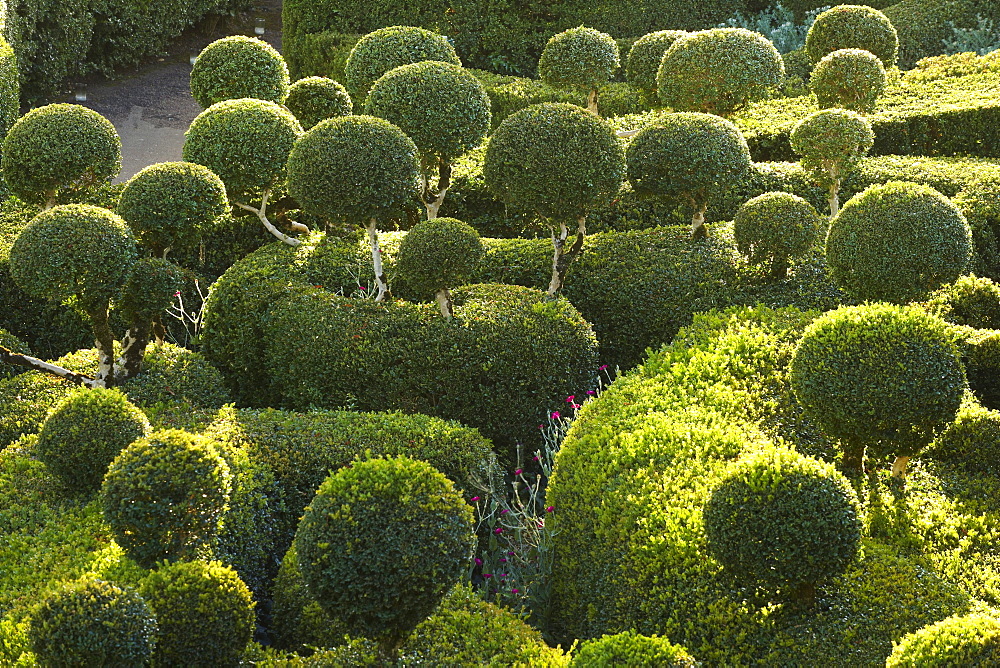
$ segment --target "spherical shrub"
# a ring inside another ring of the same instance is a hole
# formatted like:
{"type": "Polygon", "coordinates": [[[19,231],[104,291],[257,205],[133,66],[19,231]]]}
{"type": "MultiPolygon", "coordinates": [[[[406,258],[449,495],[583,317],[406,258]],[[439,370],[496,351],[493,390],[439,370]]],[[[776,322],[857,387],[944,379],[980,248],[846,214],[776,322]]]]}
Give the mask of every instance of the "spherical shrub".
{"type": "Polygon", "coordinates": [[[196,117],[186,133],[182,152],[184,160],[206,166],[221,178],[231,200],[245,202],[245,198],[273,188],[284,180],[285,166],[291,149],[302,132],[301,127],[291,112],[272,102],[254,99],[224,100],[211,106],[196,117]]]}
{"type": "Polygon", "coordinates": [[[557,34],[550,38],[543,49],[538,65],[538,76],[544,83],[555,86],[571,86],[590,91],[607,82],[620,65],[619,49],[614,39],[609,35],[594,29],[581,26],[557,34]]]}
{"type": "Polygon", "coordinates": [[[771,42],[758,33],[740,28],[720,28],[693,33],[678,39],[664,55],[657,73],[657,89],[661,102],[677,111],[710,113],[727,116],[753,102],[765,98],[771,88],[779,83],[784,73],[783,60],[771,42]]]}
{"type": "Polygon", "coordinates": [[[856,5],[838,5],[818,15],[807,33],[806,42],[806,49],[813,64],[818,63],[828,54],[843,49],[862,49],[870,52],[880,59],[885,67],[895,66],[898,56],[899,42],[896,30],[884,13],[871,7],[856,5]]]}
{"type": "Polygon", "coordinates": [[[973,270],[978,275],[988,276],[1000,282],[1000,181],[992,176],[978,176],[965,185],[962,190],[953,200],[967,218],[973,233],[975,252],[973,270]]]}
{"type": "Polygon", "coordinates": [[[961,359],[948,324],[916,307],[901,307],[888,304],[871,304],[862,306],[844,307],[826,313],[808,327],[795,351],[790,367],[791,384],[798,400],[809,414],[827,434],[842,441],[851,466],[859,464],[866,446],[874,457],[914,455],[929,443],[937,433],[955,419],[966,385],[961,359]]]}
{"type": "Polygon", "coordinates": [[[614,635],[607,635],[582,643],[570,663],[571,668],[614,668],[625,666],[632,668],[693,668],[699,664],[683,647],[671,643],[667,638],[641,635],[632,630],[614,635]]]}
{"type": "Polygon", "coordinates": [[[68,668],[76,666],[115,666],[140,668],[147,665],[152,654],[157,623],[149,606],[138,593],[101,580],[86,579],[69,584],[50,594],[31,611],[28,635],[31,649],[40,665],[56,668],[68,668]]]}
{"type": "Polygon", "coordinates": [[[932,296],[928,304],[931,310],[951,323],[983,329],[1000,330],[1000,286],[987,278],[978,278],[972,275],[961,276],[955,283],[942,288],[932,296]]]}
{"type": "Polygon", "coordinates": [[[117,542],[134,561],[147,568],[164,559],[172,561],[191,557],[200,548],[210,543],[218,531],[231,491],[230,469],[208,439],[178,430],[159,431],[129,446],[112,463],[105,477],[102,489],[103,514],[117,542]]]}
{"type": "Polygon", "coordinates": [[[771,450],[756,455],[736,466],[713,491],[703,511],[708,550],[730,574],[749,586],[761,586],[772,592],[812,598],[817,584],[843,573],[858,553],[861,535],[858,500],[848,481],[829,464],[785,450],[771,450]]]}
{"type": "Polygon", "coordinates": [[[964,272],[972,253],[971,231],[965,218],[951,201],[929,186],[905,182],[890,182],[883,185],[874,185],[849,200],[831,223],[826,243],[827,262],[836,283],[856,299],[901,303],[921,299],[942,285],[953,282],[964,272]]]}
{"type": "Polygon", "coordinates": [[[121,169],[121,141],[112,123],[100,114],[83,106],[68,104],[51,104],[30,111],[12,126],[3,143],[2,160],[0,164],[5,182],[12,193],[24,201],[40,204],[53,200],[56,192],[64,188],[82,188],[96,185],[117,175],[121,169]]]}
{"type": "Polygon", "coordinates": [[[903,637],[886,660],[886,668],[948,668],[960,666],[990,666],[1000,664],[1000,619],[982,614],[964,616],[954,616],[924,627],[903,637]]]}
{"type": "Polygon", "coordinates": [[[440,290],[454,287],[468,282],[477,270],[485,252],[482,242],[477,231],[467,223],[451,218],[439,218],[418,223],[401,240],[396,260],[396,274],[412,292],[425,299],[433,297],[440,290]]]}
{"type": "Polygon", "coordinates": [[[37,449],[39,458],[72,490],[87,494],[98,489],[110,464],[128,445],[148,434],[150,426],[145,414],[129,402],[122,392],[113,389],[95,388],[75,391],[58,403],[43,424],[38,438],[37,449]]]}
{"type": "MultiPolygon", "coordinates": [[[[2,328],[0,328],[0,345],[9,349],[13,352],[19,354],[31,355],[31,350],[29,346],[19,338],[2,328]]],[[[23,367],[11,365],[6,363],[0,362],[0,382],[28,370],[23,367]]]]}
{"type": "Polygon", "coordinates": [[[507,204],[523,210],[534,211],[544,217],[559,220],[572,220],[584,215],[592,208],[611,199],[619,190],[624,174],[624,153],[621,142],[606,122],[574,105],[559,103],[545,103],[525,108],[507,117],[494,132],[487,147],[483,168],[483,175],[488,188],[507,204]]]}
{"type": "Polygon", "coordinates": [[[813,113],[801,120],[794,126],[790,135],[790,141],[793,151],[800,156],[802,166],[819,185],[828,188],[839,185],[844,176],[852,170],[874,144],[874,135],[870,122],[855,112],[842,109],[830,109],[813,113]]]}
{"type": "Polygon", "coordinates": [[[1000,332],[988,330],[979,333],[966,342],[965,359],[967,376],[970,387],[983,405],[993,409],[1000,410],[1000,332]]]}
{"type": "Polygon", "coordinates": [[[116,211],[126,220],[140,242],[159,256],[168,248],[180,249],[195,245],[204,233],[229,210],[225,184],[212,170],[202,165],[188,162],[165,162],[148,166],[130,178],[122,191],[116,211]]]}
{"type": "Polygon", "coordinates": [[[739,208],[733,220],[733,232],[737,247],[750,263],[756,265],[769,265],[776,276],[784,277],[788,259],[804,254],[811,247],[822,220],[815,208],[805,200],[795,195],[783,192],[772,192],[763,194],[748,201],[739,208]]]}
{"type": "Polygon", "coordinates": [[[429,464],[402,457],[358,462],[335,473],[324,482],[302,518],[295,540],[299,567],[309,592],[327,613],[343,622],[351,633],[378,640],[388,651],[397,648],[420,622],[428,617],[468,568],[475,540],[472,525],[472,512],[452,483],[429,464]]]}
{"type": "Polygon", "coordinates": [[[1000,469],[1000,411],[987,409],[972,399],[963,402],[953,422],[937,437],[932,445],[925,451],[927,456],[936,460],[953,463],[972,473],[996,474],[1000,469]]]}
{"type": "Polygon", "coordinates": [[[245,648],[251,639],[255,628],[254,605],[250,591],[234,570],[217,562],[192,561],[161,566],[146,577],[139,590],[156,615],[158,630],[152,665],[156,668],[175,666],[203,667],[208,668],[238,666],[245,648]]]}
{"type": "Polygon", "coordinates": [[[427,61],[398,67],[388,72],[376,81],[370,90],[365,109],[367,114],[385,119],[400,128],[416,145],[425,164],[436,167],[439,160],[448,163],[482,143],[491,126],[490,99],[482,83],[473,75],[459,66],[441,62],[427,61]]]}
{"type": "Polygon", "coordinates": [[[184,285],[184,271],[169,261],[154,257],[142,258],[135,264],[123,290],[122,300],[118,304],[129,319],[151,321],[173,303],[178,292],[184,285]]]}
{"type": "Polygon", "coordinates": [[[355,99],[363,100],[374,82],[387,72],[399,66],[425,61],[439,61],[461,66],[461,62],[450,42],[443,36],[422,28],[409,26],[392,26],[379,29],[364,36],[354,46],[345,64],[345,82],[355,99]]]}
{"type": "Polygon", "coordinates": [[[840,49],[824,56],[816,65],[810,76],[810,88],[816,96],[820,109],[839,107],[867,114],[872,111],[878,98],[884,93],[886,85],[886,73],[882,62],[870,52],[859,49],[840,49]]]}
{"type": "Polygon", "coordinates": [[[297,80],[291,86],[284,104],[298,120],[305,131],[324,120],[353,114],[353,103],[347,90],[338,82],[325,77],[313,76],[297,80]]]}
{"type": "Polygon", "coordinates": [[[664,55],[677,40],[687,35],[687,31],[677,30],[662,30],[646,34],[634,43],[629,52],[626,63],[626,81],[650,96],[655,93],[657,86],[657,74],[664,55]]]}
{"type": "Polygon", "coordinates": [[[192,95],[203,109],[225,100],[247,98],[254,98],[281,104],[289,93],[289,75],[287,66],[281,55],[264,40],[240,35],[234,35],[214,41],[203,49],[194,63],[191,74],[190,85],[192,95]]]}

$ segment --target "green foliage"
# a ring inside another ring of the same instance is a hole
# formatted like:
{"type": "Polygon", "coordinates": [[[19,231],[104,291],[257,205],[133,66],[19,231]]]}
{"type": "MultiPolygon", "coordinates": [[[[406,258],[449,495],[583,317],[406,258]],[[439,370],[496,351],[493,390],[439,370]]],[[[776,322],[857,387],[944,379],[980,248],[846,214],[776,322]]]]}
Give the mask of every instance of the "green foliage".
{"type": "Polygon", "coordinates": [[[971,227],[975,249],[972,264],[973,273],[1000,281],[1000,179],[993,175],[976,175],[971,182],[966,184],[954,199],[955,203],[966,217],[971,227]]]}
{"type": "Polygon", "coordinates": [[[870,52],[859,49],[841,49],[825,55],[816,65],[811,74],[809,85],[816,97],[820,108],[840,107],[862,113],[868,113],[872,111],[878,98],[884,93],[886,85],[886,74],[882,62],[870,52]]]}
{"type": "Polygon", "coordinates": [[[124,289],[120,304],[121,310],[131,318],[150,322],[176,301],[175,297],[184,285],[184,275],[182,270],[171,262],[155,257],[139,258],[133,268],[124,289]]]}
{"type": "Polygon", "coordinates": [[[784,73],[783,60],[773,44],[761,35],[742,28],[718,28],[691,34],[676,40],[663,57],[657,73],[657,90],[661,102],[676,111],[709,113],[728,116],[755,101],[766,98],[770,90],[779,83],[784,73]]]}
{"type": "Polygon", "coordinates": [[[733,235],[740,253],[752,264],[759,265],[767,264],[774,268],[784,268],[789,258],[803,255],[810,249],[823,222],[815,208],[801,197],[783,192],[764,193],[744,203],[737,212],[733,222],[733,235]]]}
{"type": "Polygon", "coordinates": [[[880,59],[885,67],[891,67],[896,64],[899,51],[899,39],[891,21],[879,10],[861,5],[838,5],[817,16],[807,35],[806,42],[806,49],[813,63],[818,63],[828,54],[841,49],[862,49],[870,52],[880,59]]]}
{"type": "Polygon", "coordinates": [[[0,34],[0,131],[5,136],[20,115],[20,91],[17,61],[14,51],[4,37],[0,34]]]}
{"type": "Polygon", "coordinates": [[[212,42],[202,50],[193,66],[190,83],[192,95],[203,109],[225,100],[247,98],[254,98],[282,104],[289,92],[289,75],[287,65],[279,53],[265,41],[241,35],[235,35],[212,42]]]}
{"type": "Polygon", "coordinates": [[[945,53],[945,41],[955,39],[955,28],[977,28],[977,16],[995,20],[1000,19],[1000,10],[992,0],[904,0],[886,8],[885,13],[898,30],[900,45],[900,67],[909,69],[920,59],[945,53]]]}
{"type": "Polygon", "coordinates": [[[993,616],[981,614],[962,616],[953,616],[920,629],[903,637],[886,662],[886,668],[943,668],[953,666],[987,666],[1000,660],[1000,622],[993,616]]]}
{"type": "Polygon", "coordinates": [[[570,665],[579,668],[614,668],[618,666],[628,666],[634,668],[694,668],[698,664],[683,647],[671,643],[668,639],[657,636],[644,636],[632,630],[614,635],[605,635],[599,638],[587,641],[580,645],[570,665]]]}
{"type": "Polygon", "coordinates": [[[542,52],[538,65],[539,78],[548,85],[576,87],[588,91],[597,89],[601,84],[607,83],[620,65],[619,49],[613,38],[609,34],[581,26],[558,33],[550,38],[542,52]]]}
{"type": "Polygon", "coordinates": [[[790,136],[791,147],[801,159],[802,166],[819,185],[829,188],[837,184],[850,173],[873,145],[874,137],[870,123],[858,113],[843,108],[816,112],[802,119],[792,130],[790,136]]]}
{"type": "Polygon", "coordinates": [[[996,410],[1000,410],[1000,333],[992,330],[978,332],[966,341],[965,362],[970,386],[982,404],[996,410]]]}
{"type": "Polygon", "coordinates": [[[949,322],[959,325],[981,329],[1000,330],[1000,285],[987,278],[977,278],[974,274],[961,277],[953,283],[942,288],[931,296],[928,302],[931,311],[949,322]]]}
{"type": "Polygon", "coordinates": [[[359,34],[343,34],[339,32],[327,30],[322,32],[297,34],[293,37],[288,23],[284,23],[282,54],[288,65],[292,80],[313,76],[322,76],[339,82],[345,80],[345,65],[351,51],[363,35],[359,34]]]}
{"type": "MultiPolygon", "coordinates": [[[[0,327],[0,345],[5,347],[16,353],[30,355],[31,351],[30,347],[20,339],[0,327]]],[[[24,367],[11,365],[4,363],[0,363],[0,381],[5,380],[25,371],[24,367]]]]}
{"type": "Polygon", "coordinates": [[[925,452],[926,457],[936,460],[950,463],[972,473],[981,473],[996,475],[1000,470],[1000,411],[985,408],[968,396],[963,402],[954,420],[934,441],[925,452]]]}
{"type": "Polygon", "coordinates": [[[354,99],[364,100],[372,85],[383,75],[396,67],[428,60],[448,63],[458,66],[462,64],[450,42],[443,36],[419,27],[397,25],[378,29],[362,37],[353,48],[345,64],[345,82],[354,99]]]}
{"type": "Polygon", "coordinates": [[[972,52],[957,53],[948,55],[930,56],[920,59],[913,68],[908,70],[902,74],[902,82],[926,82],[977,74],[982,74],[1000,71],[1000,50],[981,56],[972,52]]]}
{"type": "Polygon", "coordinates": [[[299,121],[304,130],[308,130],[324,120],[353,114],[353,103],[346,89],[338,82],[330,78],[318,76],[310,76],[294,82],[289,89],[285,105],[299,121]]]}
{"type": "Polygon", "coordinates": [[[662,30],[647,34],[634,43],[627,56],[626,69],[626,80],[631,84],[651,97],[655,94],[657,86],[657,74],[664,55],[674,42],[687,34],[684,30],[662,30]]]}
{"type": "Polygon", "coordinates": [[[419,223],[413,227],[401,241],[395,267],[396,276],[419,298],[430,299],[440,290],[456,287],[468,282],[476,274],[485,252],[477,231],[467,224],[452,218],[438,218],[419,223]]]}

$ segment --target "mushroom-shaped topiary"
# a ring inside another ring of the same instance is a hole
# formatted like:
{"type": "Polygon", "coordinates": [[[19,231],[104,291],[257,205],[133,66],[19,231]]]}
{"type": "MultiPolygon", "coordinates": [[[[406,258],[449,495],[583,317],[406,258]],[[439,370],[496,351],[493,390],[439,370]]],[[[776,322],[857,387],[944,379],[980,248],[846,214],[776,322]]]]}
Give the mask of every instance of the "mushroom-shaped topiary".
{"type": "Polygon", "coordinates": [[[149,606],[138,593],[98,579],[84,579],[67,585],[49,594],[31,611],[28,638],[31,648],[39,665],[57,667],[82,666],[120,666],[124,668],[141,668],[148,665],[153,649],[157,623],[149,606]]]}
{"type": "Polygon", "coordinates": [[[360,461],[331,475],[321,486],[302,518],[294,541],[298,563],[309,593],[328,614],[344,623],[350,633],[376,640],[384,659],[395,658],[400,645],[420,622],[430,616],[445,595],[468,570],[475,539],[472,527],[473,512],[447,478],[427,463],[402,457],[360,461]]]}
{"type": "Polygon", "coordinates": [[[353,114],[353,103],[347,90],[338,82],[318,75],[297,80],[291,86],[284,104],[299,121],[303,129],[307,130],[324,120],[353,114]]]}
{"type": "Polygon", "coordinates": [[[225,100],[247,98],[254,98],[279,103],[283,102],[289,91],[289,75],[287,66],[281,55],[265,41],[241,35],[234,35],[217,40],[206,46],[196,59],[191,72],[190,86],[192,95],[203,109],[225,100]]]}
{"type": "Polygon", "coordinates": [[[571,668],[615,668],[627,666],[629,668],[693,668],[699,664],[683,647],[673,644],[665,637],[641,635],[632,630],[614,635],[607,635],[581,643],[570,664],[571,668]]]}
{"type": "Polygon", "coordinates": [[[817,63],[828,54],[843,49],[862,49],[870,52],[880,59],[885,67],[892,67],[897,63],[899,42],[896,30],[884,13],[871,7],[858,5],[837,5],[817,16],[807,34],[805,47],[812,62],[817,63]]]}
{"type": "Polygon", "coordinates": [[[877,458],[895,454],[894,475],[903,476],[908,459],[929,444],[935,435],[954,420],[966,388],[966,380],[959,353],[948,324],[916,307],[902,307],[889,304],[870,304],[843,308],[826,313],[809,326],[795,351],[790,367],[791,383],[798,401],[827,434],[841,440],[846,470],[861,470],[866,449],[877,458]]]}
{"type": "Polygon", "coordinates": [[[793,129],[790,136],[791,147],[800,158],[803,167],[820,186],[827,188],[831,219],[839,213],[839,192],[842,181],[855,167],[873,145],[874,135],[871,125],[866,119],[855,112],[841,109],[831,109],[814,113],[801,120],[793,129]]]}
{"type": "Polygon", "coordinates": [[[230,496],[231,484],[229,467],[208,439],[178,430],[157,432],[128,446],[112,463],[105,477],[102,489],[102,500],[104,516],[117,542],[134,561],[147,568],[164,559],[173,561],[194,556],[199,549],[211,543],[217,533],[230,496]]]}
{"type": "Polygon", "coordinates": [[[240,665],[243,652],[252,638],[255,626],[254,605],[249,589],[233,569],[218,562],[192,561],[160,566],[141,583],[140,591],[157,618],[158,630],[152,664],[156,668],[166,668],[170,666],[213,667],[228,668],[240,665]]]}
{"type": "Polygon", "coordinates": [[[983,614],[973,614],[965,616],[954,616],[924,627],[904,636],[895,647],[886,661],[886,668],[949,668],[961,666],[991,666],[1000,664],[1000,618],[983,614]]]}
{"type": "Polygon", "coordinates": [[[972,253],[971,231],[963,215],[951,201],[929,186],[905,182],[891,182],[872,186],[848,201],[831,224],[826,243],[827,262],[836,283],[855,299],[901,303],[922,299],[938,288],[954,281],[964,272],[972,253]]]}
{"type": "Polygon", "coordinates": [[[856,494],[845,477],[828,464],[789,450],[772,449],[763,452],[735,465],[712,493],[703,511],[708,550],[731,575],[750,587],[760,586],[773,594],[792,596],[810,604],[814,598],[816,585],[844,572],[858,554],[862,529],[856,494]]]}
{"type": "Polygon", "coordinates": [[[416,145],[419,152],[422,171],[421,197],[429,219],[435,218],[449,187],[452,161],[480,145],[488,133],[491,125],[490,99],[482,83],[474,76],[459,66],[440,62],[428,61],[397,67],[378,79],[372,87],[366,103],[366,113],[387,120],[400,128],[416,145]],[[431,187],[430,179],[436,171],[438,178],[437,187],[431,187]]]}
{"type": "Polygon", "coordinates": [[[657,89],[661,102],[677,111],[710,113],[727,116],[755,101],[765,98],[771,89],[779,83],[784,73],[784,62],[771,42],[758,33],[740,28],[719,28],[693,33],[677,39],[664,55],[657,73],[657,89]]]}
{"type": "Polygon", "coordinates": [[[392,26],[379,29],[363,36],[352,49],[345,64],[345,82],[354,99],[364,100],[372,84],[387,72],[399,66],[426,61],[439,61],[461,66],[461,62],[449,40],[441,35],[422,28],[409,26],[392,26]]]}
{"type": "Polygon", "coordinates": [[[747,142],[737,127],[725,119],[709,114],[683,112],[663,116],[657,125],[646,127],[635,135],[626,152],[627,172],[629,182],[636,193],[647,196],[683,197],[690,204],[692,211],[692,238],[697,239],[708,235],[704,224],[705,212],[711,198],[731,188],[751,170],[751,159],[747,142]]]}
{"type": "Polygon", "coordinates": [[[657,74],[664,55],[675,42],[682,37],[688,35],[687,31],[675,30],[659,30],[645,35],[635,42],[628,53],[626,64],[626,80],[645,94],[649,101],[656,101],[657,79],[657,74]]]}
{"type": "Polygon", "coordinates": [[[886,74],[882,62],[870,52],[859,49],[840,49],[825,56],[815,65],[810,78],[810,88],[816,96],[821,109],[840,107],[861,113],[868,113],[872,111],[878,98],[884,93],[886,85],[886,74]]]}
{"type": "Polygon", "coordinates": [[[62,190],[73,190],[91,187],[116,176],[121,171],[121,141],[112,123],[98,113],[83,106],[68,104],[51,104],[31,111],[14,123],[4,141],[0,168],[11,192],[24,201],[41,204],[48,208],[55,204],[57,194],[62,190]]]}
{"type": "Polygon", "coordinates": [[[452,299],[448,288],[467,283],[477,269],[485,253],[479,234],[472,226],[452,218],[439,218],[419,223],[412,228],[401,241],[396,260],[396,274],[416,293],[424,297],[434,296],[444,317],[450,320],[453,315],[452,299]]]}
{"type": "Polygon", "coordinates": [[[288,159],[288,190],[306,212],[323,219],[340,219],[354,223],[363,221],[368,233],[378,291],[377,300],[382,302],[389,291],[383,270],[377,230],[379,220],[396,215],[418,195],[419,172],[416,145],[402,130],[383,119],[360,115],[325,120],[305,134],[295,145],[288,159]]]}
{"type": "Polygon", "coordinates": [[[591,28],[581,26],[557,34],[550,38],[544,48],[538,64],[538,76],[544,83],[558,87],[572,87],[588,92],[588,110],[598,115],[598,87],[607,82],[620,65],[620,56],[617,44],[610,35],[591,28]]]}
{"type": "Polygon", "coordinates": [[[733,220],[733,232],[737,247],[750,263],[756,265],[770,265],[772,276],[780,279],[786,277],[789,258],[802,255],[811,247],[822,221],[821,217],[812,205],[802,198],[785,192],[770,192],[751,199],[740,207],[733,220]]]}
{"type": "Polygon", "coordinates": [[[73,491],[88,494],[99,488],[110,464],[129,444],[149,434],[150,426],[145,414],[129,402],[125,395],[114,389],[95,388],[91,390],[82,389],[70,394],[57,405],[45,420],[39,433],[36,447],[39,459],[73,491]]]}
{"type": "Polygon", "coordinates": [[[487,147],[482,173],[488,187],[509,206],[536,213],[559,227],[559,234],[553,233],[554,252],[553,270],[548,293],[555,296],[562,288],[569,266],[582,251],[588,213],[600,204],[608,202],[620,189],[625,170],[624,150],[613,129],[605,121],[573,105],[558,103],[545,103],[525,108],[507,117],[493,134],[487,147]],[[565,246],[570,231],[566,222],[575,220],[577,225],[576,239],[568,251],[565,246]]]}

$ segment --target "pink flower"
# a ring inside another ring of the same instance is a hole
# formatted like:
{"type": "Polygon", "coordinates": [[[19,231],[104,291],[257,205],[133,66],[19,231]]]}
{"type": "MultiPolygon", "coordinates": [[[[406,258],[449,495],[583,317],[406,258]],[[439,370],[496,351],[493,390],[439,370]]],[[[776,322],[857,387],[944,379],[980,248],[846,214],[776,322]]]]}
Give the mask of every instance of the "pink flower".
{"type": "Polygon", "coordinates": [[[519,589],[515,588],[512,588],[511,593],[513,594],[517,594],[519,593],[519,589]]]}
{"type": "Polygon", "coordinates": [[[182,293],[178,290],[179,291],[175,291],[174,296],[175,297],[179,297],[181,294],[182,293]]]}
{"type": "Polygon", "coordinates": [[[604,371],[609,367],[606,364],[599,367],[599,371],[604,371]]]}
{"type": "Polygon", "coordinates": [[[514,475],[521,475],[523,471],[523,470],[519,468],[515,470],[514,475]]]}
{"type": "Polygon", "coordinates": [[[501,558],[498,560],[502,563],[507,563],[507,559],[505,558],[501,558]]]}
{"type": "Polygon", "coordinates": [[[499,512],[501,512],[501,515],[506,514],[510,512],[508,509],[503,509],[499,512]]]}
{"type": "Polygon", "coordinates": [[[359,289],[362,291],[366,291],[366,286],[359,286],[359,289]]]}
{"type": "Polygon", "coordinates": [[[539,424],[538,427],[540,430],[545,428],[543,424],[539,424]]]}
{"type": "Polygon", "coordinates": [[[566,398],[566,402],[569,403],[573,403],[575,398],[575,395],[571,395],[566,398]]]}
{"type": "Polygon", "coordinates": [[[470,502],[476,502],[480,500],[480,498],[479,496],[475,496],[470,499],[470,502]]]}
{"type": "Polygon", "coordinates": [[[572,406],[574,409],[578,409],[581,408],[581,404],[574,403],[572,406]]]}
{"type": "Polygon", "coordinates": [[[496,534],[501,534],[503,530],[501,527],[499,527],[494,530],[495,535],[496,534]]]}
{"type": "Polygon", "coordinates": [[[537,456],[533,456],[532,461],[539,461],[539,457],[536,455],[537,456]]]}
{"type": "Polygon", "coordinates": [[[587,390],[586,394],[591,395],[591,396],[596,394],[594,390],[587,390]]]}
{"type": "Polygon", "coordinates": [[[493,577],[492,574],[484,573],[482,575],[483,578],[488,579],[493,577]]]}
{"type": "Polygon", "coordinates": [[[557,411],[553,411],[551,414],[551,419],[555,420],[560,418],[560,413],[557,411]]]}
{"type": "Polygon", "coordinates": [[[476,565],[482,565],[483,561],[479,558],[475,558],[474,561],[476,565]]]}
{"type": "Polygon", "coordinates": [[[553,512],[555,508],[553,507],[555,506],[550,506],[545,509],[545,511],[549,513],[553,512]]]}
{"type": "Polygon", "coordinates": [[[508,556],[513,556],[515,554],[514,551],[509,551],[508,554],[508,556]]]}

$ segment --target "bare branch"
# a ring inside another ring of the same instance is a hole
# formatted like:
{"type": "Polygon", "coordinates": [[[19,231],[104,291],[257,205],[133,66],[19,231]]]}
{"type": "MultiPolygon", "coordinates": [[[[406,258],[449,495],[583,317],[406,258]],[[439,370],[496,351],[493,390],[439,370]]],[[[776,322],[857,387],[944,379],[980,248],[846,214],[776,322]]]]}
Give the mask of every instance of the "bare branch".
{"type": "Polygon", "coordinates": [[[265,191],[262,198],[261,207],[258,209],[240,202],[233,202],[240,208],[255,214],[269,232],[284,243],[294,247],[301,245],[302,241],[284,234],[273,225],[266,216],[266,209],[270,191],[265,191]]]}
{"type": "Polygon", "coordinates": [[[44,372],[64,379],[75,384],[89,388],[104,387],[104,381],[99,381],[89,376],[71,371],[65,368],[28,355],[16,353],[6,347],[0,346],[0,362],[23,367],[30,369],[44,372]]]}

